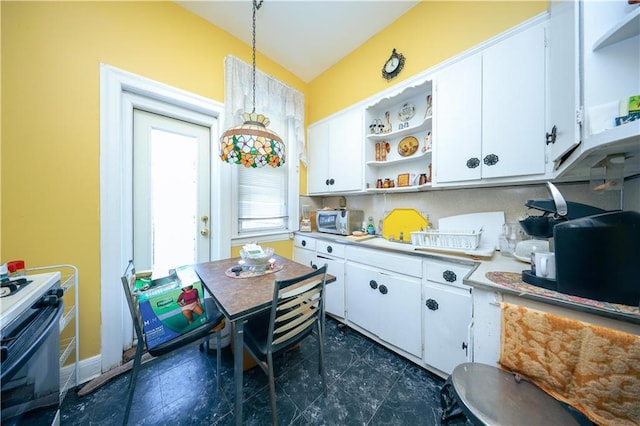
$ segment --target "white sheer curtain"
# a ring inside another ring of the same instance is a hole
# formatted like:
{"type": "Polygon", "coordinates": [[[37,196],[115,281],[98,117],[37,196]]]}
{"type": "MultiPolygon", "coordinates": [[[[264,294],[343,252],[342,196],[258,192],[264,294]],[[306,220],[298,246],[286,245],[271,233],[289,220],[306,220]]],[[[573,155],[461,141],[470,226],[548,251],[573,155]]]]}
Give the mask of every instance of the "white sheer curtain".
{"type": "MultiPolygon", "coordinates": [[[[272,116],[276,119],[283,119],[293,127],[291,132],[287,131],[282,137],[292,134],[296,140],[285,140],[288,152],[297,152],[300,160],[306,165],[306,153],[304,147],[304,94],[286,85],[256,68],[256,83],[255,104],[256,112],[263,114],[273,121],[272,116]]],[[[225,59],[225,127],[229,128],[243,123],[241,116],[245,112],[252,112],[252,65],[245,62],[229,54],[225,59]]],[[[287,156],[288,160],[295,161],[296,159],[287,156]]]]}
{"type": "MultiPolygon", "coordinates": [[[[233,199],[235,220],[234,233],[236,237],[249,237],[297,230],[298,224],[299,171],[298,161],[307,162],[304,147],[304,95],[263,72],[256,70],[255,112],[265,115],[271,120],[270,128],[281,136],[285,144],[287,152],[285,166],[278,168],[264,167],[256,169],[234,166],[233,175],[233,199]]],[[[243,124],[242,114],[253,110],[252,87],[252,66],[229,54],[225,59],[225,128],[243,124]]]]}

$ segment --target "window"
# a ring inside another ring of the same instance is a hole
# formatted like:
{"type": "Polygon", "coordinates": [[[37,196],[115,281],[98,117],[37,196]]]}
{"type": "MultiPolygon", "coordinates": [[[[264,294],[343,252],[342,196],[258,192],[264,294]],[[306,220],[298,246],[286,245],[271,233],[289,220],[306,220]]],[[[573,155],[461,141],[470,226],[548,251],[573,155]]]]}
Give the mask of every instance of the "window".
{"type": "MultiPolygon", "coordinates": [[[[233,237],[238,238],[292,232],[298,229],[299,166],[299,153],[304,142],[304,96],[298,91],[269,76],[256,69],[256,84],[255,111],[268,117],[271,122],[269,127],[283,139],[287,149],[285,166],[274,168],[268,166],[256,169],[233,165],[231,186],[234,224],[233,237]]],[[[241,113],[252,111],[252,69],[250,65],[232,56],[225,58],[225,128],[242,123],[241,113]]]]}

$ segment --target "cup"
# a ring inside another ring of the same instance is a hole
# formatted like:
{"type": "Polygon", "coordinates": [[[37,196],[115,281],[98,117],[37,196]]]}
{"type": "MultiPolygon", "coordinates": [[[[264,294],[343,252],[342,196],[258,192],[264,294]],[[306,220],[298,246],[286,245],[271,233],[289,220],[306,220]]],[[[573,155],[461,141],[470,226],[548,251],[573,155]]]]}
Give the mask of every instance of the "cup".
{"type": "Polygon", "coordinates": [[[549,252],[536,252],[532,254],[532,271],[536,276],[552,280],[556,280],[556,274],[555,253],[549,252]]]}

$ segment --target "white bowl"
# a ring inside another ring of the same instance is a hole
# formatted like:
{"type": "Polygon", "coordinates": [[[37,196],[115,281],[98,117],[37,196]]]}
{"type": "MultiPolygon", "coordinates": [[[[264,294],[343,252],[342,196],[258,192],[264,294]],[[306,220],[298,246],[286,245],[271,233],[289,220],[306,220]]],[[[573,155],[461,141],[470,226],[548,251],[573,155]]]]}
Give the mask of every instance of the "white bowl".
{"type": "Polygon", "coordinates": [[[263,253],[261,254],[255,255],[247,253],[244,249],[240,249],[240,255],[243,260],[248,267],[252,268],[255,272],[260,272],[265,270],[269,264],[272,257],[275,251],[272,247],[263,247],[263,253]]]}
{"type": "Polygon", "coordinates": [[[549,252],[549,241],[545,240],[533,239],[520,241],[516,246],[515,253],[517,257],[529,259],[533,252],[549,252]]]}

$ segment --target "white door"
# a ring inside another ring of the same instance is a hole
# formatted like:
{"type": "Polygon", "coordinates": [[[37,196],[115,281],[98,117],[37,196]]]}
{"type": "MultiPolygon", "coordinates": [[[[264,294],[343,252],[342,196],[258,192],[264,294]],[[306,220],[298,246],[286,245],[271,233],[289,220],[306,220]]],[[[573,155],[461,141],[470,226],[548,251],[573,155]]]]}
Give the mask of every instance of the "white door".
{"type": "Polygon", "coordinates": [[[138,270],[152,270],[159,276],[166,275],[171,268],[210,260],[209,228],[210,216],[210,128],[203,126],[136,109],[135,108],[133,125],[133,247],[134,261],[138,270]]]}

